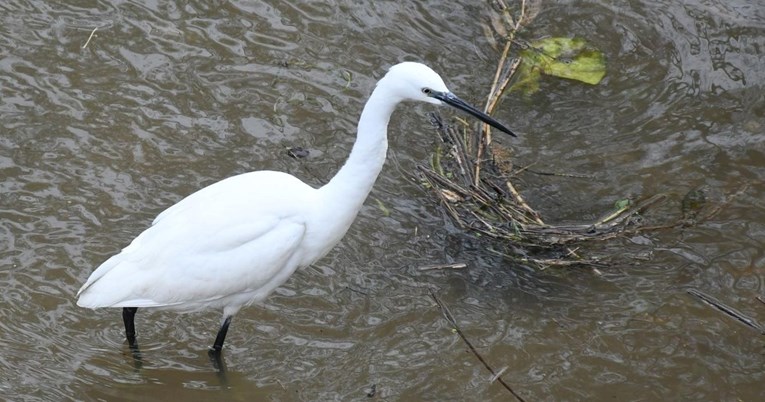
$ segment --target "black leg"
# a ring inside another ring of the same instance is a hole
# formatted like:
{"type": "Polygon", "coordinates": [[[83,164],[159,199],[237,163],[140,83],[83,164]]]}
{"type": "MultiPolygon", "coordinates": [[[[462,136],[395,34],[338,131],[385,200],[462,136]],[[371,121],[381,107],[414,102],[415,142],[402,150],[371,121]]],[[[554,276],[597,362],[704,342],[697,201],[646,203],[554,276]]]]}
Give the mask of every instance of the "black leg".
{"type": "Polygon", "coordinates": [[[136,346],[135,327],[134,322],[134,318],[138,308],[136,307],[125,307],[122,314],[125,327],[127,341],[131,347],[136,346]]]}
{"type": "Polygon", "coordinates": [[[232,316],[227,316],[224,321],[217,335],[213,346],[210,351],[211,354],[220,354],[223,346],[228,329],[232,319],[232,316]]]}

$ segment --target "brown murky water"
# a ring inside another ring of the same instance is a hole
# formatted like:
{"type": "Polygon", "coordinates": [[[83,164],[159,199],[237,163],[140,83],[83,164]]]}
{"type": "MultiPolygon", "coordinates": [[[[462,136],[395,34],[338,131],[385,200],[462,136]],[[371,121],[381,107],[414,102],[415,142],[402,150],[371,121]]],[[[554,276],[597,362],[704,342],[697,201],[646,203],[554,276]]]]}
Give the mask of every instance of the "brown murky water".
{"type": "Polygon", "coordinates": [[[765,393],[765,337],[686,294],[689,288],[701,289],[765,324],[765,305],[755,298],[765,295],[765,91],[765,6],[758,1],[569,1],[546,4],[523,37],[583,36],[608,54],[608,77],[597,87],[548,79],[532,97],[506,96],[497,117],[521,133],[519,140],[501,139],[515,148],[519,164],[533,164],[539,170],[585,174],[592,179],[523,175],[523,194],[552,221],[582,221],[596,218],[626,196],[668,193],[673,202],[660,213],[672,216],[686,191],[704,187],[713,201],[749,182],[751,188],[712,220],[696,227],[651,234],[584,250],[596,254],[624,254],[622,262],[598,274],[582,269],[532,271],[487,252],[472,237],[455,229],[428,193],[413,178],[414,166],[426,160],[435,143],[422,106],[401,110],[393,117],[389,161],[359,218],[342,243],[316,266],[298,273],[261,308],[248,308],[235,317],[225,351],[226,375],[216,373],[205,354],[219,324],[219,311],[185,315],[141,310],[137,319],[143,367],[136,367],[124,344],[119,311],[78,309],[73,295],[93,269],[144,229],[157,213],[196,189],[233,174],[265,168],[285,170],[313,184],[324,183],[343,162],[352,144],[355,122],[367,95],[388,66],[402,60],[422,60],[443,74],[452,90],[475,103],[483,103],[498,55],[481,33],[489,5],[485,2],[278,2],[136,2],[11,0],[0,4],[0,354],[0,391],[6,400],[507,400],[509,396],[470,353],[429,298],[426,289],[435,289],[478,349],[527,400],[760,400],[765,393]],[[456,261],[468,263],[464,271],[419,272],[418,265],[456,261]],[[292,145],[310,149],[311,157],[295,161],[284,153],[292,145]],[[83,49],[94,26],[100,29],[83,49]]]}

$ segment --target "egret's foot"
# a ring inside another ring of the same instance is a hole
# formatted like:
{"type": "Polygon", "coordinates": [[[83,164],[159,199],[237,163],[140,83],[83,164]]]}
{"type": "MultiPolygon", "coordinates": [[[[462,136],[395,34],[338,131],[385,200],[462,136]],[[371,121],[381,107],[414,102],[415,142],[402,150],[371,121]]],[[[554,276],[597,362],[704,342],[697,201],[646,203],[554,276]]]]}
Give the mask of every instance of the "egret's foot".
{"type": "Polygon", "coordinates": [[[142,356],[138,344],[133,336],[133,340],[129,339],[127,340],[129,352],[132,358],[133,365],[136,370],[140,370],[143,364],[142,360],[142,356]]]}
{"type": "Polygon", "coordinates": [[[214,370],[220,374],[224,374],[226,372],[226,368],[222,353],[222,349],[213,347],[208,350],[208,356],[213,366],[214,370]]]}
{"type": "Polygon", "coordinates": [[[211,358],[215,356],[220,357],[222,353],[222,348],[217,347],[213,346],[208,349],[208,356],[212,357],[211,358]]]}

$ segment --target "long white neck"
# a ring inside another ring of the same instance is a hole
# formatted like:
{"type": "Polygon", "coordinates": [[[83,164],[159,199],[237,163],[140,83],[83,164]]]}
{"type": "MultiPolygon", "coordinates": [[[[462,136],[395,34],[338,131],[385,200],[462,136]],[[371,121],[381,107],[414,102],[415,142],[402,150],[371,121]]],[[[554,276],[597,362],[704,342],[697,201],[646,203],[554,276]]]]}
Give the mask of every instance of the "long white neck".
{"type": "Polygon", "coordinates": [[[358,124],[357,137],[349,157],[344,165],[328,184],[319,189],[326,201],[334,203],[337,209],[349,214],[348,218],[352,221],[371,190],[384,164],[387,150],[387,128],[390,117],[400,99],[391,95],[384,84],[384,78],[378,84],[365,105],[358,124]]]}

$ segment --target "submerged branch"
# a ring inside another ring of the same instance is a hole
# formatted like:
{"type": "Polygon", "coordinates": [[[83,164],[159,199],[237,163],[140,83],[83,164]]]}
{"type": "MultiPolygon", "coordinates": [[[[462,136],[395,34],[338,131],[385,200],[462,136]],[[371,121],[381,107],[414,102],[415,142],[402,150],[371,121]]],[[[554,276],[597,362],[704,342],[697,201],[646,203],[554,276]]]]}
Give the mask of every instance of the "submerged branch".
{"type": "Polygon", "coordinates": [[[711,296],[696,289],[690,289],[686,292],[698,298],[707,305],[711,306],[720,311],[733,318],[758,331],[760,334],[765,335],[765,331],[762,326],[758,324],[755,320],[749,317],[711,296]]]}
{"type": "Polygon", "coordinates": [[[501,377],[501,376],[505,369],[497,373],[489,364],[468,339],[457,324],[456,321],[448,308],[432,290],[429,290],[431,298],[432,298],[441,310],[443,316],[452,326],[456,332],[474,355],[492,375],[492,378],[491,382],[497,381],[519,401],[524,402],[526,400],[516,393],[501,377]]]}

